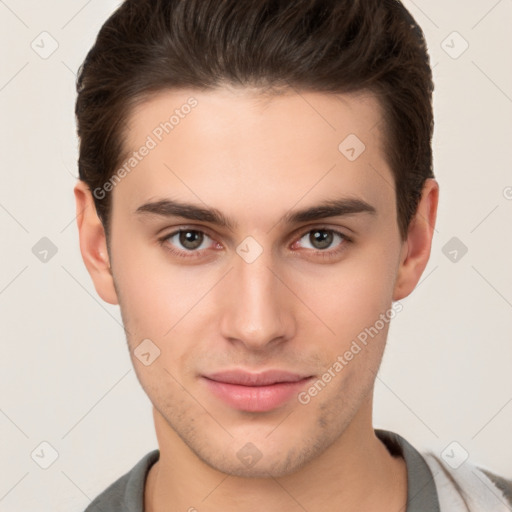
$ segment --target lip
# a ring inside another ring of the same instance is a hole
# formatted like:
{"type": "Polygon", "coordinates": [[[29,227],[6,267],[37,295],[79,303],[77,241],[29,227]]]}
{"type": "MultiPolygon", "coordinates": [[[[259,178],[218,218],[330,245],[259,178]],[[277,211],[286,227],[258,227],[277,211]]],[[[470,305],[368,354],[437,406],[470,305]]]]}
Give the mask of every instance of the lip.
{"type": "Polygon", "coordinates": [[[249,412],[266,412],[281,406],[287,402],[299,392],[314,376],[304,375],[282,370],[269,370],[259,373],[253,373],[241,370],[229,370],[201,376],[211,393],[233,408],[249,412]]]}

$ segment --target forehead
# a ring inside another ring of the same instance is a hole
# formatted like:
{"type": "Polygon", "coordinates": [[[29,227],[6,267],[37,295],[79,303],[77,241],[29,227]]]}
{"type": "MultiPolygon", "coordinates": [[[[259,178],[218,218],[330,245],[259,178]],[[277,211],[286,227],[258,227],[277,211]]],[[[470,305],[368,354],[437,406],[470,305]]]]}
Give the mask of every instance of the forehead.
{"type": "MultiPolygon", "coordinates": [[[[127,125],[127,149],[137,145],[145,135],[152,135],[158,144],[172,132],[174,139],[178,140],[181,134],[186,137],[192,129],[198,137],[197,143],[212,141],[216,143],[223,140],[224,146],[229,145],[228,134],[235,142],[231,145],[239,147],[245,134],[256,142],[274,142],[279,146],[283,142],[290,142],[294,151],[303,147],[292,143],[298,140],[308,139],[315,143],[324,138],[327,143],[318,147],[319,152],[349,133],[356,134],[368,145],[380,144],[382,113],[381,105],[373,94],[366,92],[347,94],[333,94],[286,89],[277,94],[263,93],[253,88],[236,88],[225,86],[221,88],[206,91],[184,90],[160,91],[139,102],[129,115],[127,125]],[[270,139],[266,135],[278,136],[270,139]]],[[[309,144],[303,148],[311,153],[309,144]]]]}
{"type": "Polygon", "coordinates": [[[306,202],[344,195],[354,195],[388,211],[394,203],[394,188],[392,174],[384,159],[381,108],[375,97],[369,94],[336,95],[317,92],[300,92],[292,90],[280,95],[264,95],[253,89],[224,87],[210,91],[187,90],[162,91],[140,103],[131,113],[127,123],[124,164],[127,171],[124,178],[113,190],[113,202],[132,208],[151,198],[173,197],[228,208],[243,207],[245,216],[264,205],[269,214],[273,208],[290,208],[299,201],[306,202]]]}

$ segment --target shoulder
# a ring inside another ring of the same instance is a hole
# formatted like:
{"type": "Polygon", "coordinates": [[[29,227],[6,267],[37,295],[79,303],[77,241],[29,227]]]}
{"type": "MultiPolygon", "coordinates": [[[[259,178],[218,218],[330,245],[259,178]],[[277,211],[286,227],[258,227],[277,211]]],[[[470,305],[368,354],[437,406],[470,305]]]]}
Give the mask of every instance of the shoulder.
{"type": "Polygon", "coordinates": [[[512,481],[491,472],[468,461],[456,467],[449,464],[430,451],[422,454],[432,473],[436,486],[442,511],[447,510],[466,510],[478,512],[491,510],[497,512],[510,512],[512,505],[512,481]]]}
{"type": "Polygon", "coordinates": [[[157,449],[145,454],[134,467],[110,485],[90,503],[84,512],[143,512],[145,481],[150,468],[159,459],[159,450],[157,449]]]}
{"type": "Polygon", "coordinates": [[[512,502],[512,480],[506,479],[491,472],[487,470],[482,468],[477,468],[481,471],[502,491],[504,495],[511,504],[512,502]]]}
{"type": "Polygon", "coordinates": [[[100,512],[106,510],[113,512],[123,511],[124,497],[126,486],[130,473],[127,473],[110,485],[95,498],[83,512],[100,512]]]}

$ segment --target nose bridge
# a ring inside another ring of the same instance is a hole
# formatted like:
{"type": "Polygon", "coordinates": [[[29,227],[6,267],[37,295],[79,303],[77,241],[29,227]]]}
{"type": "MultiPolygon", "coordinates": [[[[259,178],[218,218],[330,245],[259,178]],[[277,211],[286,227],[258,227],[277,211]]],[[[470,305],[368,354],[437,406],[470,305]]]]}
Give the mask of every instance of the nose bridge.
{"type": "MultiPolygon", "coordinates": [[[[228,279],[228,299],[225,304],[222,323],[223,333],[226,338],[239,341],[252,348],[260,348],[277,339],[285,339],[291,335],[292,321],[291,308],[283,294],[282,285],[271,270],[273,264],[271,251],[264,250],[254,258],[254,252],[251,258],[246,257],[242,243],[234,260],[234,268],[228,279]]],[[[249,247],[249,252],[255,249],[249,247]]]]}

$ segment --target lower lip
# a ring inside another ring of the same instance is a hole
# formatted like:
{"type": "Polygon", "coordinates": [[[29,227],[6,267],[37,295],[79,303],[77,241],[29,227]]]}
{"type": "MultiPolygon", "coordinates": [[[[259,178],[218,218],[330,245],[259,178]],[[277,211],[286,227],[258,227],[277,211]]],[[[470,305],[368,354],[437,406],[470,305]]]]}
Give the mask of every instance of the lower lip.
{"type": "Polygon", "coordinates": [[[249,412],[264,412],[272,410],[288,402],[292,397],[296,396],[299,392],[313,377],[309,377],[295,382],[285,382],[262,386],[245,386],[215,381],[207,378],[203,379],[211,392],[233,408],[249,412]]]}

